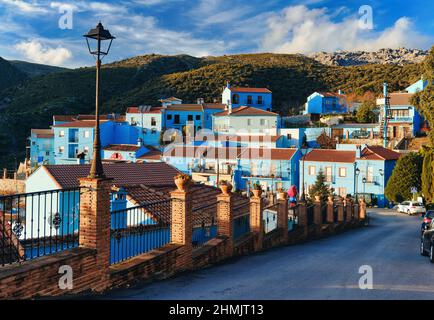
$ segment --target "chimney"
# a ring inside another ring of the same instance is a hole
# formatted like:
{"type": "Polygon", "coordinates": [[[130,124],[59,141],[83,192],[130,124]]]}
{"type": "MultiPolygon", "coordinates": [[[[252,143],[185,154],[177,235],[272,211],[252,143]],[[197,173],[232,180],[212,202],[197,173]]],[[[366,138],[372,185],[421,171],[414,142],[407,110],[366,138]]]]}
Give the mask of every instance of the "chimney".
{"type": "Polygon", "coordinates": [[[81,165],[85,164],[85,154],[84,152],[80,152],[82,153],[77,154],[77,164],[81,165]]]}
{"type": "Polygon", "coordinates": [[[137,146],[141,147],[142,145],[142,139],[140,138],[138,138],[137,142],[137,146]]]}
{"type": "Polygon", "coordinates": [[[356,159],[360,159],[361,155],[361,146],[357,146],[356,149],[356,159]]]}
{"type": "Polygon", "coordinates": [[[232,105],[231,100],[228,100],[227,105],[228,114],[231,114],[232,112],[232,105]]]}
{"type": "Polygon", "coordinates": [[[343,92],[340,88],[338,91],[339,96],[340,95],[344,94],[343,93],[343,92]]]}

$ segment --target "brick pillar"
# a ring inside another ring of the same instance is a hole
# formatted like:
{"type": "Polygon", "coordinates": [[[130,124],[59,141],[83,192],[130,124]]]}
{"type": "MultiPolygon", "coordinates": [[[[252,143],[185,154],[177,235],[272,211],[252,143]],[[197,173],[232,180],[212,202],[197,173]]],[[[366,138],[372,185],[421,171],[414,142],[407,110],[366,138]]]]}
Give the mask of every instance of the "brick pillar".
{"type": "Polygon", "coordinates": [[[348,199],[346,201],[346,221],[348,222],[352,220],[352,201],[348,199]]]}
{"type": "Polygon", "coordinates": [[[7,179],[7,170],[5,167],[3,170],[3,178],[4,180],[7,179]]]}
{"type": "Polygon", "coordinates": [[[362,198],[359,203],[359,220],[363,221],[364,220],[366,219],[366,203],[364,199],[362,198]]]}
{"type": "Polygon", "coordinates": [[[306,203],[301,201],[299,204],[298,209],[298,223],[299,227],[303,228],[303,233],[305,238],[307,237],[308,233],[308,227],[307,210],[306,203]]]}
{"type": "Polygon", "coordinates": [[[96,263],[97,267],[100,272],[96,279],[94,279],[90,285],[92,290],[97,291],[102,291],[109,285],[110,237],[110,196],[112,179],[101,179],[81,178],[79,181],[81,189],[80,196],[80,221],[79,244],[82,247],[88,248],[96,250],[96,263]]]}
{"type": "Polygon", "coordinates": [[[257,195],[255,195],[250,198],[250,229],[253,234],[254,232],[254,250],[256,251],[262,249],[263,241],[264,230],[263,209],[263,200],[260,193],[257,195]]]}
{"type": "Polygon", "coordinates": [[[314,202],[314,224],[321,226],[322,224],[322,216],[321,212],[322,202],[321,200],[314,202]]]}
{"type": "Polygon", "coordinates": [[[227,242],[227,255],[232,257],[233,253],[234,244],[233,221],[234,220],[233,213],[233,205],[234,201],[233,196],[230,190],[225,193],[223,193],[217,196],[217,221],[218,235],[222,235],[228,237],[227,242]]]}
{"type": "Polygon", "coordinates": [[[337,203],[338,220],[338,223],[342,223],[344,220],[344,208],[343,203],[341,199],[339,199],[337,203]]]}
{"type": "Polygon", "coordinates": [[[286,193],[282,192],[278,194],[277,205],[277,227],[281,230],[283,239],[282,238],[283,243],[288,241],[288,201],[286,193]]]}
{"type": "Polygon", "coordinates": [[[329,224],[333,224],[334,222],[334,204],[333,197],[329,197],[327,204],[327,223],[329,224]]]}
{"type": "Polygon", "coordinates": [[[184,190],[175,190],[170,193],[171,197],[171,243],[177,244],[182,246],[178,251],[178,255],[176,261],[176,267],[177,271],[188,269],[192,267],[192,235],[193,231],[192,216],[192,194],[187,185],[184,190]]]}

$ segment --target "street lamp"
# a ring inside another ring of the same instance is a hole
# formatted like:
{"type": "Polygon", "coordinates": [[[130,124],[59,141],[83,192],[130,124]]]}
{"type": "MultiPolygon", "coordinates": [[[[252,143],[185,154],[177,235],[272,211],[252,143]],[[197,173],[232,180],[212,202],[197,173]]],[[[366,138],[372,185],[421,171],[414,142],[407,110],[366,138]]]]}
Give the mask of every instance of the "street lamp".
{"type": "Polygon", "coordinates": [[[356,179],[356,184],[355,189],[356,197],[356,201],[358,201],[358,178],[360,174],[360,169],[358,168],[357,167],[355,171],[356,179]]]}
{"type": "Polygon", "coordinates": [[[305,156],[307,153],[308,149],[306,148],[301,148],[302,158],[302,189],[301,200],[302,202],[306,202],[305,193],[305,179],[304,181],[305,169],[304,163],[305,161],[305,156]]]}
{"type": "Polygon", "coordinates": [[[365,196],[366,192],[366,189],[365,191],[367,181],[366,177],[363,177],[362,181],[363,185],[363,196],[366,200],[365,196]]]}
{"type": "Polygon", "coordinates": [[[94,136],[93,157],[89,174],[89,178],[105,178],[101,158],[101,149],[100,130],[99,125],[100,121],[99,108],[100,79],[101,59],[109,53],[114,38],[107,29],[106,31],[100,21],[96,28],[90,30],[85,36],[90,55],[91,53],[96,59],[96,89],[95,112],[95,131],[94,136]],[[102,49],[102,41],[108,41],[107,49],[102,49]],[[96,49],[91,46],[92,40],[96,40],[96,49]]]}

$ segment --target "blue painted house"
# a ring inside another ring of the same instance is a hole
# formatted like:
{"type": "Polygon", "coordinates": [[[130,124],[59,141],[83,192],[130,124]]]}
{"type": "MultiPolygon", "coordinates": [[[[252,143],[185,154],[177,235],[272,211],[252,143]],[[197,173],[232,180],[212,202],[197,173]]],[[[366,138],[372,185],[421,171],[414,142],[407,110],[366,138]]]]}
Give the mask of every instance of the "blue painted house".
{"type": "Polygon", "coordinates": [[[303,114],[340,114],[348,112],[348,106],[346,97],[340,90],[338,93],[326,92],[315,92],[308,97],[303,114]]]}
{"type": "Polygon", "coordinates": [[[158,108],[146,106],[138,107],[135,106],[127,108],[125,117],[130,126],[134,127],[134,131],[136,129],[138,138],[142,141],[144,145],[156,146],[160,146],[160,137],[164,127],[165,127],[163,113],[162,108],[158,108]]]}
{"type": "Polygon", "coordinates": [[[231,86],[229,82],[224,89],[222,95],[222,103],[227,105],[231,104],[233,108],[244,106],[252,107],[260,109],[267,111],[272,111],[272,93],[270,89],[264,88],[257,88],[239,87],[231,86]]]}
{"type": "Polygon", "coordinates": [[[30,161],[32,168],[38,165],[47,164],[54,164],[54,133],[52,129],[31,129],[31,135],[29,139],[30,149],[30,161]]]}
{"type": "Polygon", "coordinates": [[[167,163],[175,167],[179,170],[192,175],[195,181],[202,182],[211,185],[217,185],[217,172],[220,180],[226,180],[232,182],[236,190],[245,190],[249,191],[255,183],[261,184],[264,190],[276,191],[280,188],[287,189],[293,185],[297,186],[299,182],[299,161],[301,154],[298,149],[280,148],[224,147],[216,148],[212,146],[189,147],[183,146],[176,146],[164,151],[163,160],[167,163]]]}
{"type": "MultiPolygon", "coordinates": [[[[309,152],[300,162],[301,171],[300,180],[303,181],[303,173],[304,171],[304,190],[307,195],[310,189],[314,184],[320,169],[325,174],[327,183],[334,189],[335,194],[344,197],[348,194],[355,195],[364,196],[368,203],[376,204],[380,207],[384,207],[388,205],[388,201],[384,195],[384,190],[400,155],[399,153],[377,146],[338,145],[337,150],[314,149],[309,152]]],[[[300,190],[303,190],[302,181],[300,184],[300,190]]]]}

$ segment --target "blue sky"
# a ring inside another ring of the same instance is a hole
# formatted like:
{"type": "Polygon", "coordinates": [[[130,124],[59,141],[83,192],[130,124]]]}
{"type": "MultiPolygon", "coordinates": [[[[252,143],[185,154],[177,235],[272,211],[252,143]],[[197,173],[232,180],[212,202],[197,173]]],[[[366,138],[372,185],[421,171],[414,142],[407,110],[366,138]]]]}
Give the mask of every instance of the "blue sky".
{"type": "Polygon", "coordinates": [[[92,59],[88,54],[82,35],[97,24],[99,20],[117,37],[107,62],[147,53],[176,54],[183,53],[198,56],[259,52],[294,53],[307,53],[319,51],[352,50],[375,50],[386,47],[396,48],[401,47],[428,49],[434,42],[434,20],[431,16],[434,9],[433,0],[377,0],[373,1],[329,0],[175,0],[83,1],[0,0],[0,56],[9,59],[16,59],[61,66],[76,67],[93,64],[92,59]],[[360,7],[366,5],[372,8],[372,28],[367,24],[371,19],[368,11],[359,12],[360,7]],[[59,20],[68,22],[68,28],[59,28],[59,20]]]}

